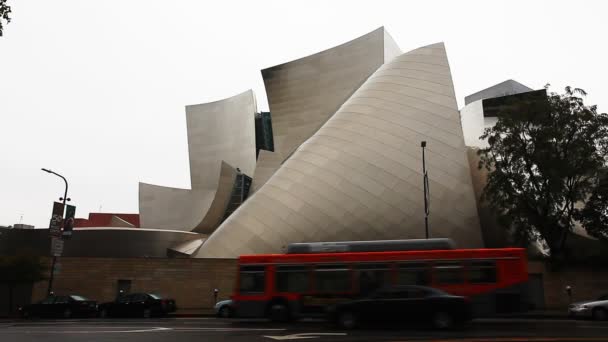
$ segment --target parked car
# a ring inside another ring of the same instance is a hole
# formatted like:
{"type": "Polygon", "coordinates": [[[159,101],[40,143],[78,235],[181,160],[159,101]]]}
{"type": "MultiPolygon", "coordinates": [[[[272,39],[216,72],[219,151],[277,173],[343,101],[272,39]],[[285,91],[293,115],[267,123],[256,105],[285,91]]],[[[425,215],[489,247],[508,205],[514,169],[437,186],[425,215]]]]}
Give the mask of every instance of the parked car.
{"type": "Polygon", "coordinates": [[[58,317],[62,318],[81,317],[94,317],[97,312],[97,303],[82,296],[76,295],[63,295],[59,296],[50,296],[36,303],[23,306],[18,309],[22,318],[36,317],[58,317]]]}
{"type": "Polygon", "coordinates": [[[233,301],[230,299],[226,300],[224,300],[216,303],[215,306],[215,310],[217,318],[218,317],[225,318],[229,318],[234,317],[234,312],[233,301]]]}
{"type": "Polygon", "coordinates": [[[451,295],[437,289],[420,286],[399,286],[379,290],[366,297],[341,303],[329,308],[329,319],[344,329],[352,329],[365,322],[391,322],[414,323],[429,323],[433,327],[439,329],[448,329],[463,325],[471,319],[471,307],[468,299],[464,297],[451,295]]]}
{"type": "Polygon", "coordinates": [[[608,320],[608,294],[605,294],[594,300],[583,301],[574,303],[570,305],[568,310],[570,317],[579,317],[592,318],[595,320],[608,320]]]}
{"type": "Polygon", "coordinates": [[[103,318],[108,317],[141,317],[148,318],[154,316],[163,316],[169,313],[176,311],[176,305],[175,300],[162,297],[156,294],[148,293],[134,293],[120,296],[114,301],[101,304],[98,307],[99,316],[103,318]]]}

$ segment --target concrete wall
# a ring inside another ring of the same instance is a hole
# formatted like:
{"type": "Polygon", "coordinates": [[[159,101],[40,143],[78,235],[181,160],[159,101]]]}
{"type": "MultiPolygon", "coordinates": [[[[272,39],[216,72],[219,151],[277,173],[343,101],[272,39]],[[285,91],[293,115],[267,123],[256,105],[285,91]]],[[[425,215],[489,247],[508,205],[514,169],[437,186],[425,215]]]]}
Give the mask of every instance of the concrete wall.
{"type": "MultiPolygon", "coordinates": [[[[177,303],[180,313],[194,313],[209,312],[214,306],[213,288],[220,289],[218,300],[226,299],[231,295],[236,280],[236,259],[184,259],[106,258],[59,258],[60,270],[56,272],[53,289],[56,294],[78,294],[102,302],[113,300],[117,293],[117,283],[119,279],[132,280],[131,292],[150,292],[174,298],[177,303]]],[[[33,302],[46,297],[48,282],[44,281],[35,284],[32,296],[33,302]]],[[[51,263],[49,257],[46,262],[51,263]]]]}

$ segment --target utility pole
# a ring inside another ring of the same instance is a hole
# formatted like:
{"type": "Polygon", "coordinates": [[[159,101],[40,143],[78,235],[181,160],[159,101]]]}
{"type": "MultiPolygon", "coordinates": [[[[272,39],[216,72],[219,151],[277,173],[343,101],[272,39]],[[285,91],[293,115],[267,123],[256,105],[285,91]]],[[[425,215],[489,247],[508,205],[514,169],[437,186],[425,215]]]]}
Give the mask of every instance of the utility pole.
{"type": "Polygon", "coordinates": [[[423,175],[424,200],[425,225],[425,235],[427,240],[429,238],[428,217],[430,213],[430,200],[428,180],[428,174],[426,170],[425,159],[425,154],[426,140],[421,142],[422,153],[423,175]]]}
{"type": "MultiPolygon", "coordinates": [[[[63,205],[63,209],[65,212],[66,202],[67,201],[71,200],[67,198],[68,188],[68,183],[65,177],[53,171],[48,169],[42,168],[41,170],[55,175],[63,179],[65,186],[64,196],[59,199],[62,201],[63,205]]],[[[52,260],[51,272],[48,287],[47,294],[51,296],[55,269],[57,258],[54,254],[52,260]]]]}

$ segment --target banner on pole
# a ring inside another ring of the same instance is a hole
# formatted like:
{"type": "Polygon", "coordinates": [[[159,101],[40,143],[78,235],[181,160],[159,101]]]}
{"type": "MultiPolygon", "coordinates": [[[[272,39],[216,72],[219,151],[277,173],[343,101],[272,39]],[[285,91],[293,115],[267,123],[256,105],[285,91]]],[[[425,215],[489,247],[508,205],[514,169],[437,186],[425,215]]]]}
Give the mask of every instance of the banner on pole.
{"type": "Polygon", "coordinates": [[[53,207],[52,215],[49,226],[49,235],[52,237],[61,237],[62,234],[61,229],[63,221],[63,214],[64,208],[63,203],[58,202],[54,202],[53,207]]]}

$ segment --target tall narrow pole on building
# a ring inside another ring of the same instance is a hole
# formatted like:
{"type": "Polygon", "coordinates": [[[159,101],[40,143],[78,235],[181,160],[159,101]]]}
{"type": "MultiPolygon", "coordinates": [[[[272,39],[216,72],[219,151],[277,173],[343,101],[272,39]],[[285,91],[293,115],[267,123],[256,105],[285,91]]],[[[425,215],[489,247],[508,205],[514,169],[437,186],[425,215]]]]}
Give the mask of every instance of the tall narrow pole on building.
{"type": "Polygon", "coordinates": [[[425,154],[426,140],[421,142],[422,153],[423,175],[424,202],[425,224],[425,236],[427,240],[429,238],[428,217],[430,213],[430,208],[428,178],[428,174],[426,170],[425,159],[425,154]]]}
{"type": "MultiPolygon", "coordinates": [[[[59,199],[62,200],[64,211],[65,213],[65,207],[67,199],[68,187],[68,183],[65,177],[53,171],[48,169],[42,168],[41,170],[55,175],[63,179],[65,186],[64,197],[59,199]]],[[[48,295],[51,295],[52,291],[54,276],[55,269],[57,258],[54,254],[52,260],[51,271],[47,292],[48,295]]]]}

